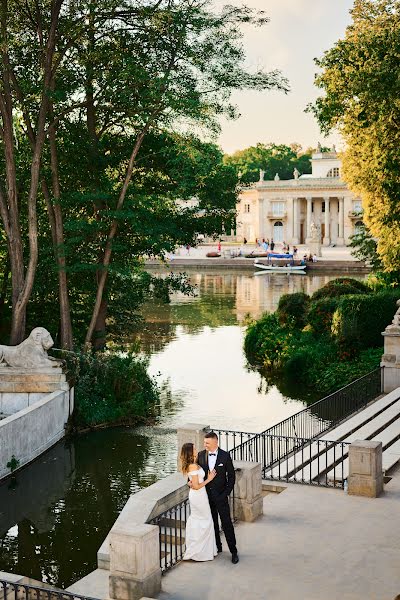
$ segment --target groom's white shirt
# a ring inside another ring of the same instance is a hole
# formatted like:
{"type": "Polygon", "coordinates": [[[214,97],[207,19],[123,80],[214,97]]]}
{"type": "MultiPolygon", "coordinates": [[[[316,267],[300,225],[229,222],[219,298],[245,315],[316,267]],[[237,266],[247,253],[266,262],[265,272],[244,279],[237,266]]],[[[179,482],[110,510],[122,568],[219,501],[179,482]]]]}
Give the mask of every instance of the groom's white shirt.
{"type": "Polygon", "coordinates": [[[215,451],[215,456],[211,456],[209,452],[208,457],[208,462],[209,470],[212,471],[215,467],[217,459],[217,455],[219,450],[219,447],[217,447],[217,449],[215,451]]]}

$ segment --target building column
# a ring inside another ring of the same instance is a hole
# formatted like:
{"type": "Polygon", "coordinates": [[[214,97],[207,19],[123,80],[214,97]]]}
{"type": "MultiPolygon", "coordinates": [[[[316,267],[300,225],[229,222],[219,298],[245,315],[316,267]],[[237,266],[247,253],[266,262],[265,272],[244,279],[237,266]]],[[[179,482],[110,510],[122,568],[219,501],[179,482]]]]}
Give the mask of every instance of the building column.
{"type": "Polygon", "coordinates": [[[312,214],[311,209],[312,211],[312,197],[306,197],[307,207],[306,229],[305,238],[306,238],[304,242],[309,243],[310,239],[310,230],[312,214]]]}
{"type": "Polygon", "coordinates": [[[337,244],[339,245],[343,245],[345,244],[344,237],[344,197],[340,197],[339,199],[338,197],[339,205],[339,216],[338,214],[339,222],[339,228],[337,244]]]}
{"type": "Polygon", "coordinates": [[[295,245],[299,244],[299,198],[293,198],[292,202],[293,214],[293,227],[292,244],[295,245]]]}
{"type": "Polygon", "coordinates": [[[330,198],[328,197],[324,197],[325,207],[325,235],[323,241],[323,245],[327,247],[330,243],[330,198]]]}

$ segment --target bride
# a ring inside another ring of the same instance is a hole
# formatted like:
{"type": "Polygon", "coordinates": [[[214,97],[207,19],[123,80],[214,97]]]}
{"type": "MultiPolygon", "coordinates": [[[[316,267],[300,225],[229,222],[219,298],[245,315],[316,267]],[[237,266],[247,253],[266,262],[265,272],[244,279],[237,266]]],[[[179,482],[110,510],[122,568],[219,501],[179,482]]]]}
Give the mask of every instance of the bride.
{"type": "Polygon", "coordinates": [[[207,494],[205,487],[209,482],[213,480],[216,474],[215,470],[211,471],[206,480],[204,480],[205,474],[204,469],[197,464],[197,453],[192,443],[184,443],[180,452],[181,467],[184,475],[188,476],[192,483],[189,493],[189,501],[191,513],[186,524],[186,550],[183,560],[206,561],[213,560],[217,553],[217,549],[214,530],[214,526],[207,494]]]}

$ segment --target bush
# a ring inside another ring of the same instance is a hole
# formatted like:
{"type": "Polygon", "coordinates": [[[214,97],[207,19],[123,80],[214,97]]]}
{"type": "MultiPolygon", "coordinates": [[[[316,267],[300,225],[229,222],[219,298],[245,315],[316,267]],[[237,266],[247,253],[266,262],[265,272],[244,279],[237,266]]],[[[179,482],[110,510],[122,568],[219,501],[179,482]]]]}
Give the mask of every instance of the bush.
{"type": "Polygon", "coordinates": [[[132,354],[124,354],[104,352],[98,353],[77,354],[76,368],[75,409],[74,416],[75,424],[78,428],[95,426],[102,424],[117,424],[127,422],[131,423],[141,421],[150,414],[151,410],[158,398],[158,389],[155,382],[147,373],[147,361],[132,354]]]}
{"type": "Polygon", "coordinates": [[[307,314],[310,298],[308,295],[302,292],[295,293],[282,295],[279,301],[277,312],[279,322],[284,325],[297,327],[298,328],[303,328],[307,321],[307,314]]]}
{"type": "Polygon", "coordinates": [[[287,378],[291,380],[296,380],[310,387],[314,385],[318,374],[325,369],[327,365],[337,360],[337,355],[336,348],[328,338],[316,338],[312,334],[303,332],[298,346],[291,354],[286,361],[284,367],[284,373],[287,378]]]}
{"type": "Polygon", "coordinates": [[[386,326],[390,324],[396,311],[396,302],[400,295],[399,291],[395,290],[388,291],[365,295],[357,295],[341,298],[332,319],[332,334],[342,349],[352,352],[382,345],[382,333],[386,326]]]}
{"type": "Polygon", "coordinates": [[[312,295],[312,302],[324,298],[330,298],[353,294],[366,294],[371,292],[371,290],[364,282],[351,278],[338,278],[330,281],[312,295]]]}
{"type": "Polygon", "coordinates": [[[316,301],[312,301],[310,305],[307,317],[308,324],[312,327],[312,330],[316,333],[326,334],[331,332],[332,321],[333,315],[337,308],[339,303],[339,298],[335,297],[329,298],[322,298],[316,301]]]}
{"type": "Polygon", "coordinates": [[[262,365],[269,368],[273,366],[279,366],[290,351],[290,348],[295,344],[296,336],[301,332],[280,325],[276,313],[265,313],[260,320],[250,323],[247,330],[244,342],[244,349],[248,360],[250,364],[261,366],[262,365]]]}
{"type": "Polygon", "coordinates": [[[380,362],[383,352],[383,347],[375,348],[362,351],[354,360],[337,361],[330,364],[320,371],[315,382],[316,387],[324,394],[331,393],[350,383],[356,379],[379,367],[380,362]]]}

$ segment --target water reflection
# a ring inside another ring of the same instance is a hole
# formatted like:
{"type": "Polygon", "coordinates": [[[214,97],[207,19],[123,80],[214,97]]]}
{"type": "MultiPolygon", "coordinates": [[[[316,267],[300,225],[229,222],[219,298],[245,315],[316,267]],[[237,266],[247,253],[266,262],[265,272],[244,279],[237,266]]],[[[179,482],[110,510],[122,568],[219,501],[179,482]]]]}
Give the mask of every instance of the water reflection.
{"type": "Polygon", "coordinates": [[[144,352],[150,356],[150,371],[159,381],[162,391],[160,404],[156,409],[159,424],[155,427],[121,428],[89,433],[59,444],[20,473],[14,486],[7,481],[0,485],[0,570],[18,573],[66,587],[96,568],[96,553],[129,495],[174,471],[176,466],[176,436],[173,429],[181,422],[194,422],[247,431],[261,431],[304,407],[299,400],[299,390],[287,387],[284,382],[274,381],[265,382],[258,373],[248,370],[242,350],[244,328],[242,322],[246,315],[257,318],[264,310],[274,310],[282,294],[297,291],[311,293],[329,280],[330,276],[294,276],[266,274],[259,277],[247,272],[193,271],[187,271],[197,288],[197,297],[186,297],[175,293],[170,304],[149,304],[142,309],[147,325],[137,334],[144,352]]]}

